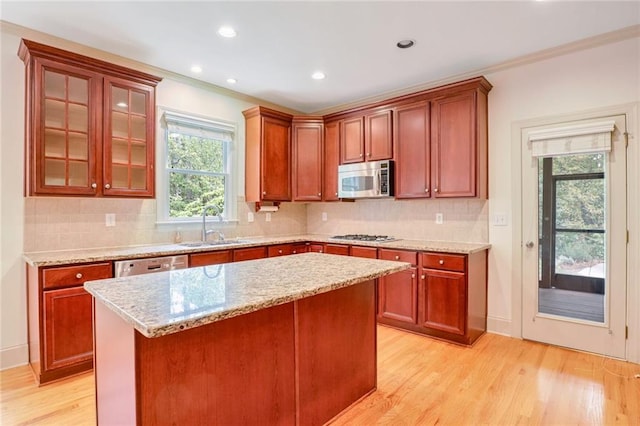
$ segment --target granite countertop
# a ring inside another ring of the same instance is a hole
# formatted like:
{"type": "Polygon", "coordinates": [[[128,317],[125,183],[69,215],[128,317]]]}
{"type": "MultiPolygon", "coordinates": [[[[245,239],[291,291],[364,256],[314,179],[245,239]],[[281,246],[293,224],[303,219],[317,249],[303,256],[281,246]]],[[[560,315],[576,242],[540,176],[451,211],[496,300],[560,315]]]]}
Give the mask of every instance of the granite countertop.
{"type": "Polygon", "coordinates": [[[193,247],[177,244],[152,245],[120,247],[25,253],[23,257],[31,266],[39,267],[105,261],[121,260],[137,258],[185,254],[268,245],[311,241],[374,247],[379,248],[400,249],[422,251],[432,251],[449,253],[468,254],[489,249],[491,244],[483,243],[467,243],[440,241],[407,240],[403,239],[387,242],[352,241],[335,239],[325,235],[299,235],[295,236],[263,237],[241,237],[237,239],[230,239],[227,244],[219,245],[208,245],[193,247]]]}
{"type": "Polygon", "coordinates": [[[410,263],[350,257],[316,253],[306,253],[293,256],[286,256],[126,277],[91,281],[84,283],[85,289],[146,337],[157,337],[240,315],[348,286],[410,268],[410,263]]]}

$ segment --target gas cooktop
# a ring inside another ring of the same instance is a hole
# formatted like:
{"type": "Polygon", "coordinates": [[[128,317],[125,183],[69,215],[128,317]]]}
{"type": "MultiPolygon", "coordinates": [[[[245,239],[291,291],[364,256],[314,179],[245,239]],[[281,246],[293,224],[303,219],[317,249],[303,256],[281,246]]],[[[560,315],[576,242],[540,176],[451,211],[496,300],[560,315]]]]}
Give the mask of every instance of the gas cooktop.
{"type": "Polygon", "coordinates": [[[332,239],[344,240],[357,241],[382,242],[396,241],[397,239],[393,237],[384,235],[378,235],[356,234],[347,234],[345,235],[338,235],[330,237],[332,239]]]}

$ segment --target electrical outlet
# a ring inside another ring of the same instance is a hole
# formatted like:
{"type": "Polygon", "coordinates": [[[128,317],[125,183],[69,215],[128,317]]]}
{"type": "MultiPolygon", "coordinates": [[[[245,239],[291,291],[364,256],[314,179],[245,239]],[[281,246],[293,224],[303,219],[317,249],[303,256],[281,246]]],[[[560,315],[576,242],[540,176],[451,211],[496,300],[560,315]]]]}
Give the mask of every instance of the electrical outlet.
{"type": "Polygon", "coordinates": [[[504,213],[495,213],[493,217],[493,225],[496,226],[507,226],[507,215],[504,213]]]}
{"type": "Polygon", "coordinates": [[[271,213],[267,212],[265,218],[266,222],[271,222],[271,213]]]}
{"type": "Polygon", "coordinates": [[[115,227],[116,225],[116,215],[113,213],[109,213],[105,214],[105,223],[106,227],[115,227]]]}
{"type": "Polygon", "coordinates": [[[326,221],[325,222],[328,220],[328,217],[326,212],[322,212],[321,218],[322,216],[322,221],[326,221]]]}
{"type": "Polygon", "coordinates": [[[250,223],[254,222],[254,213],[252,212],[248,212],[247,221],[250,223]]]}
{"type": "Polygon", "coordinates": [[[441,213],[436,213],[435,223],[438,224],[443,224],[443,214],[441,213]]]}

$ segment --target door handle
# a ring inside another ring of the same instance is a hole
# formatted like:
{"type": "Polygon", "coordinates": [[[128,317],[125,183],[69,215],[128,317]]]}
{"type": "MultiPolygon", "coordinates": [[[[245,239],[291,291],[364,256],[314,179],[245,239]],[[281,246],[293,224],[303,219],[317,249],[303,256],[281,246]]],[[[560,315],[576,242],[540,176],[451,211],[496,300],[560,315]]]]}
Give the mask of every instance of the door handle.
{"type": "Polygon", "coordinates": [[[529,241],[526,243],[526,247],[530,249],[534,247],[534,243],[533,241],[529,241]]]}

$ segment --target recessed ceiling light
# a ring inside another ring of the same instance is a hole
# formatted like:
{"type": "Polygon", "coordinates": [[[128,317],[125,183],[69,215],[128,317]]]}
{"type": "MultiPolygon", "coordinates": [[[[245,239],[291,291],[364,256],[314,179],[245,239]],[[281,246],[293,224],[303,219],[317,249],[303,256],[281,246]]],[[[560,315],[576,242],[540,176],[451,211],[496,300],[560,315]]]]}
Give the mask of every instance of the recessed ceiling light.
{"type": "Polygon", "coordinates": [[[228,78],[226,81],[228,82],[226,83],[233,84],[237,83],[237,80],[234,78],[228,78]]]}
{"type": "Polygon", "coordinates": [[[317,71],[313,73],[311,77],[316,80],[321,80],[325,78],[326,76],[324,72],[320,71],[317,71]]]}
{"type": "Polygon", "coordinates": [[[218,34],[223,37],[228,38],[232,38],[236,36],[236,32],[232,27],[228,26],[223,26],[218,29],[218,34]]]}
{"type": "Polygon", "coordinates": [[[415,41],[410,39],[405,39],[405,40],[398,41],[396,45],[398,48],[405,49],[409,48],[415,45],[415,41]]]}
{"type": "Polygon", "coordinates": [[[191,71],[195,73],[201,73],[202,71],[202,67],[198,65],[194,65],[191,67],[191,71]]]}

